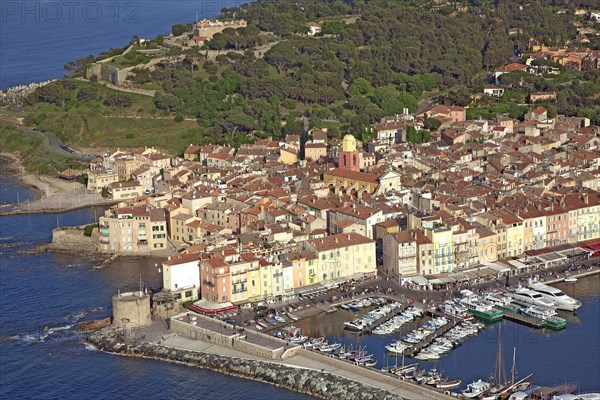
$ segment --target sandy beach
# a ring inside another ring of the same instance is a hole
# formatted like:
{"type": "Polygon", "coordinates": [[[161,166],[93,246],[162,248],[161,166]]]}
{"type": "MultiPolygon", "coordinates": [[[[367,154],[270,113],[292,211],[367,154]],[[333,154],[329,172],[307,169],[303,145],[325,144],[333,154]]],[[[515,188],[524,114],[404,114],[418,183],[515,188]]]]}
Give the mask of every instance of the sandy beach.
{"type": "Polygon", "coordinates": [[[7,153],[0,153],[0,157],[11,162],[2,162],[2,175],[19,181],[35,189],[36,194],[35,198],[6,209],[2,214],[40,213],[59,212],[87,207],[98,206],[107,206],[117,203],[113,200],[108,198],[103,198],[100,194],[88,192],[83,184],[76,182],[68,182],[55,177],[45,176],[41,176],[27,172],[16,155],[7,153]]]}
{"type": "Polygon", "coordinates": [[[10,163],[4,165],[2,175],[9,176],[25,184],[34,188],[36,192],[36,196],[35,201],[44,198],[48,198],[63,192],[71,192],[83,188],[82,184],[78,182],[69,182],[53,177],[34,174],[26,171],[24,167],[21,163],[20,158],[14,154],[2,152],[0,156],[10,161],[10,163]]]}

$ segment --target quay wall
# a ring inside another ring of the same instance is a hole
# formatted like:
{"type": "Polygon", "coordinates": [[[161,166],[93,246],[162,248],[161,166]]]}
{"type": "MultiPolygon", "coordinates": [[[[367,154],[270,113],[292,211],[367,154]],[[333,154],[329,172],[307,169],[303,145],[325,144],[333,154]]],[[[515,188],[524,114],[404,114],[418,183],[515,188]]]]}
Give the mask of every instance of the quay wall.
{"type": "MultiPolygon", "coordinates": [[[[593,270],[576,274],[571,275],[571,277],[577,278],[577,279],[598,274],[600,274],[600,269],[593,269],[593,270]]],[[[548,285],[549,285],[563,282],[565,278],[560,278],[551,280],[545,281],[541,282],[548,285]]]]}
{"type": "Polygon", "coordinates": [[[402,396],[333,374],[310,369],[289,366],[270,361],[252,360],[186,350],[176,349],[152,343],[142,342],[125,342],[111,329],[104,329],[87,337],[85,341],[93,345],[101,351],[113,354],[171,362],[193,367],[207,369],[226,374],[270,384],[317,398],[325,400],[405,400],[402,396]]]}

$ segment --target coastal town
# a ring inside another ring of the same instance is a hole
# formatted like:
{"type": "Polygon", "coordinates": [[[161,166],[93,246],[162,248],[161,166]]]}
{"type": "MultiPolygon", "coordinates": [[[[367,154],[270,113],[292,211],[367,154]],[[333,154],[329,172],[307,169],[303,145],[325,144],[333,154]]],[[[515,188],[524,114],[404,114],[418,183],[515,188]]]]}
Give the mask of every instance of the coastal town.
{"type": "MultiPolygon", "coordinates": [[[[97,251],[113,255],[170,254],[162,264],[163,290],[153,294],[153,316],[169,319],[171,328],[162,335],[168,345],[191,349],[198,345],[189,338],[222,345],[242,357],[253,355],[289,363],[307,362],[314,368],[326,353],[344,359],[341,376],[357,373],[351,369],[376,366],[374,355],[319,338],[306,337],[294,322],[312,315],[335,313],[361,313],[343,324],[345,331],[388,336],[427,312],[434,318],[385,348],[389,353],[421,360],[438,360],[468,336],[477,334],[485,325],[472,322],[473,316],[489,324],[502,318],[537,329],[563,330],[568,324],[554,309],[575,311],[582,303],[541,282],[569,282],[600,272],[596,260],[600,250],[599,129],[584,118],[548,117],[546,108],[534,107],[522,122],[501,115],[493,120],[468,120],[462,107],[433,104],[418,113],[389,116],[372,126],[373,140],[364,145],[349,134],[338,140],[328,137],[326,127],[313,127],[279,142],[267,138],[236,149],[219,145],[189,145],[181,157],[170,157],[155,148],[119,149],[90,161],[88,191],[107,191],[111,198],[120,202],[98,219],[97,251]],[[408,132],[421,130],[429,117],[441,123],[428,143],[407,143],[408,132]],[[267,344],[270,333],[286,340],[267,344]],[[500,287],[512,289],[501,295],[500,287]],[[413,307],[416,298],[422,308],[413,307]]],[[[461,394],[478,399],[494,390],[516,393],[572,393],[577,386],[547,388],[502,381],[498,374],[495,384],[472,382],[461,394]]],[[[383,370],[449,394],[461,381],[440,378],[435,372],[420,372],[412,365],[383,370]]],[[[117,326],[141,329],[135,334],[156,338],[156,323],[129,318],[130,312],[114,315],[117,326]]],[[[398,390],[409,398],[418,398],[414,388],[401,383],[398,390]]],[[[150,297],[141,292],[125,295],[128,303],[150,297]]]]}
{"type": "Polygon", "coordinates": [[[16,201],[1,201],[0,216],[11,224],[0,236],[1,256],[20,273],[34,272],[47,257],[70,273],[87,264],[94,275],[119,281],[101,291],[110,303],[60,317],[64,325],[47,324],[35,334],[1,335],[2,342],[43,343],[73,330],[87,350],[169,362],[245,378],[320,399],[357,399],[600,400],[595,379],[543,375],[528,351],[540,351],[538,337],[551,342],[590,325],[600,271],[600,118],[598,112],[600,11],[586,5],[497,4],[489,7],[432,1],[406,8],[416,17],[457,24],[432,29],[447,41],[454,29],[465,32],[462,47],[448,49],[448,64],[436,59],[434,48],[418,52],[407,44],[384,47],[396,40],[394,32],[377,31],[372,18],[384,18],[381,11],[366,11],[355,5],[334,5],[318,19],[294,3],[284,19],[272,21],[264,4],[223,9],[221,17],[173,25],[171,34],[147,40],[136,36],[125,46],[68,63],[66,78],[16,86],[1,93],[3,183],[16,201]],[[525,15],[532,20],[539,10],[547,20],[563,24],[556,29],[515,22],[506,16],[525,15]],[[480,60],[458,58],[472,41],[482,47],[480,60]],[[38,216],[47,234],[22,238],[38,216]],[[484,362],[465,367],[465,346],[484,362]],[[516,335],[507,350],[506,330],[516,335]],[[298,12],[307,21],[291,22],[298,12]],[[25,195],[19,185],[31,187],[25,195]]]}
{"type": "Polygon", "coordinates": [[[112,199],[120,202],[99,219],[98,251],[114,254],[146,254],[169,251],[173,253],[163,266],[174,275],[165,279],[165,288],[182,301],[201,298],[214,302],[250,306],[261,302],[293,298],[316,287],[338,285],[346,280],[382,274],[404,285],[444,285],[470,275],[491,275],[527,268],[548,267],[564,263],[583,252],[596,253],[600,239],[600,129],[581,118],[547,117],[547,110],[536,106],[523,122],[500,116],[493,120],[465,120],[465,108],[435,104],[415,116],[408,114],[387,117],[373,126],[374,138],[365,147],[350,134],[340,140],[328,139],[327,128],[313,127],[306,134],[288,135],[283,142],[266,139],[237,149],[216,145],[189,145],[182,157],[171,157],[151,147],[126,151],[117,149],[91,161],[87,190],[99,192],[106,189],[112,199]],[[447,127],[433,133],[429,144],[407,144],[406,131],[422,129],[424,117],[439,120],[447,127]]]}

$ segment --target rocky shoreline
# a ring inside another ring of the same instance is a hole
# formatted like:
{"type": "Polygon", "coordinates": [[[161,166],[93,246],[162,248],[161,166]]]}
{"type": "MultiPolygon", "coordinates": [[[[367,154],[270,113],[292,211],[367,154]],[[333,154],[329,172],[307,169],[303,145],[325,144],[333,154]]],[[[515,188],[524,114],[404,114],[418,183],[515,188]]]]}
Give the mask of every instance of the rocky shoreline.
{"type": "Polygon", "coordinates": [[[402,400],[404,397],[329,373],[308,369],[296,368],[272,362],[244,359],[172,348],[152,343],[142,342],[125,342],[119,337],[114,334],[113,328],[105,328],[87,337],[84,341],[94,346],[99,350],[111,354],[164,361],[199,368],[208,369],[213,371],[269,384],[325,400],[402,400]]]}

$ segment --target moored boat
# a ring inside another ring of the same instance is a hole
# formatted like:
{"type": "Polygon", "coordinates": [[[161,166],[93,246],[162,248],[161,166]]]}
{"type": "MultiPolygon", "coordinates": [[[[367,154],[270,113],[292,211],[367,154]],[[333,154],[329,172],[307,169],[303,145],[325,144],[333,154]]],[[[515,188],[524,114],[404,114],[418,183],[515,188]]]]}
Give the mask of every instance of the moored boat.
{"type": "Polygon", "coordinates": [[[491,384],[480,379],[469,384],[468,384],[466,389],[462,391],[463,396],[467,398],[476,398],[478,397],[491,388],[491,384]]]}
{"type": "Polygon", "coordinates": [[[460,303],[465,306],[470,313],[479,318],[489,321],[496,321],[502,319],[503,315],[502,311],[494,308],[492,304],[486,302],[482,302],[477,296],[473,295],[469,295],[460,299],[460,303]]]}
{"type": "Polygon", "coordinates": [[[513,298],[514,302],[527,306],[534,305],[550,309],[554,309],[558,308],[556,304],[552,301],[547,299],[540,293],[531,289],[525,288],[516,288],[514,292],[508,294],[513,298]]]}
{"type": "Polygon", "coordinates": [[[443,389],[452,389],[458,387],[463,382],[460,380],[446,380],[440,382],[436,384],[436,388],[443,389]]]}
{"type": "Polygon", "coordinates": [[[268,324],[262,320],[258,319],[255,320],[255,321],[257,325],[263,327],[263,328],[267,328],[268,326],[268,324]]]}
{"type": "Polygon", "coordinates": [[[367,325],[363,320],[356,318],[351,321],[345,322],[344,325],[346,329],[356,331],[362,331],[367,325]]]}
{"type": "Polygon", "coordinates": [[[281,323],[285,323],[286,322],[284,318],[278,314],[277,314],[273,317],[277,322],[281,323]]]}
{"type": "Polygon", "coordinates": [[[524,307],[520,309],[522,313],[532,316],[543,319],[548,327],[554,329],[562,329],[566,327],[566,320],[557,316],[555,310],[544,309],[540,307],[531,305],[533,306],[524,307]]]}
{"type": "Polygon", "coordinates": [[[286,314],[290,319],[294,321],[298,321],[299,319],[299,317],[294,314],[293,314],[289,312],[286,313],[286,314]]]}
{"type": "Polygon", "coordinates": [[[581,307],[581,302],[567,295],[562,291],[556,287],[550,286],[540,282],[534,282],[529,285],[529,288],[541,294],[545,298],[551,301],[557,305],[558,309],[570,311],[573,311],[581,307]]]}

